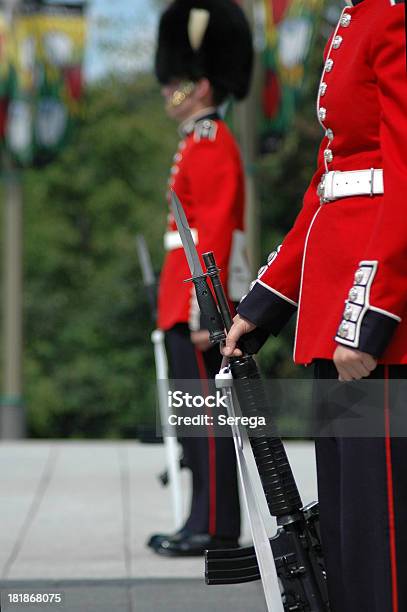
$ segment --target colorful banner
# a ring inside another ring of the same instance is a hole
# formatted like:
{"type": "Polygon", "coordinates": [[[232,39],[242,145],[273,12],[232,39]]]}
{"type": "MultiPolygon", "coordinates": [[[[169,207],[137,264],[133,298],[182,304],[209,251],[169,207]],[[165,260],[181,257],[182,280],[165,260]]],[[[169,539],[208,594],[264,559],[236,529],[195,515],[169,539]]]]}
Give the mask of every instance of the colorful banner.
{"type": "Polygon", "coordinates": [[[7,46],[8,42],[7,31],[7,25],[5,16],[3,11],[0,10],[0,143],[4,138],[6,121],[9,93],[9,86],[10,74],[8,58],[8,51],[7,46]]]}
{"type": "Polygon", "coordinates": [[[9,100],[5,131],[5,141],[8,149],[17,162],[24,166],[43,164],[50,160],[61,148],[70,132],[72,125],[81,112],[82,80],[82,65],[84,54],[86,26],[82,5],[48,5],[23,6],[22,11],[14,20],[13,29],[9,34],[8,57],[11,76],[9,82],[9,100]]]}
{"type": "Polygon", "coordinates": [[[72,124],[81,113],[82,77],[82,65],[85,47],[85,20],[81,10],[66,7],[62,8],[55,8],[38,17],[38,66],[40,73],[39,92],[36,111],[35,132],[35,142],[38,154],[46,157],[51,153],[58,150],[64,142],[72,124]]]}
{"type": "Polygon", "coordinates": [[[265,77],[262,102],[264,119],[262,133],[262,146],[263,152],[271,152],[277,148],[279,142],[288,129],[294,116],[297,104],[301,95],[307,63],[310,54],[324,4],[324,0],[263,0],[265,13],[266,46],[264,56],[265,77]]]}

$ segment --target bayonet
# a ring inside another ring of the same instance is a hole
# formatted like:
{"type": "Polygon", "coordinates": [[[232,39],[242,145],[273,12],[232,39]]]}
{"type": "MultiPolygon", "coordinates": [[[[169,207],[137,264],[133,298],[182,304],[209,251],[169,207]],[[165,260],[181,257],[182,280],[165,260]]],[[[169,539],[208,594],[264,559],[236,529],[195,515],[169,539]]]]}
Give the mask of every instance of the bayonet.
{"type": "Polygon", "coordinates": [[[171,205],[178,231],[180,235],[184,250],[192,276],[192,279],[199,278],[205,276],[202,267],[188,222],[181,204],[175,192],[171,191],[171,205]]]}
{"type": "Polygon", "coordinates": [[[202,326],[210,331],[210,339],[212,343],[223,341],[225,337],[224,329],[224,325],[207,280],[207,276],[203,271],[197,250],[193,239],[191,230],[180,202],[174,191],[171,192],[171,205],[178,231],[180,235],[184,250],[192,277],[191,279],[195,286],[196,295],[202,318],[202,326]]]}

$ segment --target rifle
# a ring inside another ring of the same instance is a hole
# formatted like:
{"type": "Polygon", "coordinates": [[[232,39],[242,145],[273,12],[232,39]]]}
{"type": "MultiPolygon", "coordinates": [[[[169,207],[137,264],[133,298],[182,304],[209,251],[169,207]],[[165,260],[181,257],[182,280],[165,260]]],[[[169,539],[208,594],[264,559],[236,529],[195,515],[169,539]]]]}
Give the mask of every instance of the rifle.
{"type": "MultiPolygon", "coordinates": [[[[315,502],[304,507],[281,439],[274,427],[258,425],[256,437],[248,437],[244,427],[235,425],[232,429],[243,492],[248,511],[254,546],[238,549],[206,551],[205,579],[208,585],[241,583],[261,579],[268,611],[281,609],[281,603],[285,612],[329,612],[329,606],[325,570],[320,537],[318,504],[315,502]],[[269,540],[257,505],[243,450],[248,441],[255,461],[270,514],[277,519],[278,530],[275,536],[269,540]],[[276,583],[281,591],[280,606],[275,601],[276,583]]],[[[207,271],[203,272],[184,212],[176,195],[172,191],[172,208],[190,268],[199,306],[213,342],[223,343],[232,323],[232,319],[213,253],[204,253],[203,257],[207,271]],[[208,278],[210,279],[214,295],[209,287],[208,278]]],[[[240,411],[244,417],[265,417],[270,421],[270,409],[257,365],[252,356],[265,341],[261,331],[257,329],[240,339],[239,344],[244,356],[229,358],[229,366],[222,369],[217,379],[228,397],[228,411],[232,416],[240,411]],[[229,383],[225,385],[224,379],[229,377],[229,383]]]]}
{"type": "MultiPolygon", "coordinates": [[[[151,335],[154,351],[158,392],[158,399],[166,458],[167,470],[158,476],[160,481],[165,487],[169,482],[170,487],[175,529],[179,529],[182,525],[183,511],[182,491],[180,470],[183,465],[182,461],[178,457],[178,447],[175,427],[169,424],[169,418],[168,393],[169,389],[168,374],[168,363],[166,353],[164,331],[155,328],[151,335]]],[[[152,266],[151,260],[145,240],[143,236],[136,235],[136,245],[145,288],[150,304],[153,322],[156,323],[156,281],[152,266]]]]}

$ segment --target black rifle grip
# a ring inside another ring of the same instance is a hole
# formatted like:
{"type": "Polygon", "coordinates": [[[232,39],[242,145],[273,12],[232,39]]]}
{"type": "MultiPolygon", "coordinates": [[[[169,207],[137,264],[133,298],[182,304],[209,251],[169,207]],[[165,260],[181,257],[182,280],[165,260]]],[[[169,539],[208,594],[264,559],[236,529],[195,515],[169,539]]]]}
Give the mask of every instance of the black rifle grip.
{"type": "MultiPolygon", "coordinates": [[[[269,422],[266,426],[258,425],[255,437],[249,437],[258,470],[270,512],[272,516],[280,517],[298,512],[303,505],[295,481],[283,444],[273,424],[269,422]]],[[[266,422],[270,420],[270,411],[266,394],[256,363],[251,356],[230,358],[230,366],[233,378],[236,383],[235,388],[243,416],[265,416],[266,422]]]]}
{"type": "Polygon", "coordinates": [[[237,345],[239,349],[241,349],[244,354],[250,355],[257,354],[268,338],[270,334],[265,330],[261,328],[257,328],[252,331],[242,336],[238,341],[237,345]]]}
{"type": "Polygon", "coordinates": [[[210,331],[210,338],[212,342],[219,342],[223,340],[225,336],[224,331],[224,326],[214,298],[208,284],[206,276],[201,276],[192,279],[195,286],[196,295],[200,311],[202,315],[204,326],[210,331]]]}
{"type": "MultiPolygon", "coordinates": [[[[217,266],[213,252],[208,252],[203,254],[203,259],[206,266],[208,275],[209,275],[220,310],[221,316],[228,333],[233,323],[228,301],[219,275],[220,270],[217,266]]],[[[264,344],[270,334],[265,330],[257,328],[251,332],[241,337],[238,342],[238,346],[244,354],[256,354],[264,344]]]]}

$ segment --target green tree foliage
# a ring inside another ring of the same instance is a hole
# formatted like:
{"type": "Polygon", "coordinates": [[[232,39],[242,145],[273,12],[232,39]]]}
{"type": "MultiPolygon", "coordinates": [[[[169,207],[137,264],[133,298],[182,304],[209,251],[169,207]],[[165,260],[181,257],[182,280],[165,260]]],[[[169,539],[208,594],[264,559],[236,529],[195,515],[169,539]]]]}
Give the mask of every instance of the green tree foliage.
{"type": "MultiPolygon", "coordinates": [[[[322,52],[331,26],[322,19],[322,27],[310,58],[303,96],[301,100],[291,129],[282,141],[277,152],[260,159],[257,166],[257,184],[261,210],[261,223],[262,233],[261,240],[263,259],[280,244],[292,225],[302,205],[303,196],[312,176],[316,169],[317,150],[323,134],[316,117],[316,95],[322,67],[322,52]]],[[[270,377],[307,377],[307,373],[294,367],[292,353],[295,325],[293,320],[278,338],[269,339],[260,355],[263,372],[270,377]]]]}
{"type": "Polygon", "coordinates": [[[142,77],[132,84],[109,82],[100,85],[88,93],[87,113],[77,131],[75,138],[55,163],[43,169],[27,172],[25,183],[25,347],[25,392],[31,434],[35,436],[125,436],[134,435],[138,422],[155,423],[155,393],[152,351],[149,337],[152,327],[142,285],[135,247],[135,234],[142,231],[151,248],[153,260],[158,271],[162,257],[162,237],[166,215],[165,189],[169,165],[176,142],[175,128],[166,120],[158,90],[149,77],[142,77]]]}
{"type": "MultiPolygon", "coordinates": [[[[142,231],[150,247],[155,267],[158,271],[163,258],[162,239],[166,217],[165,189],[172,157],[177,141],[176,128],[165,118],[162,99],[152,77],[139,77],[133,82],[108,80],[88,91],[87,111],[71,142],[55,162],[44,168],[27,171],[25,176],[25,395],[31,435],[42,437],[134,437],[140,424],[155,424],[155,374],[150,336],[152,325],[142,285],[135,247],[135,234],[142,231]]],[[[262,251],[264,257],[279,244],[298,213],[306,186],[314,170],[317,146],[321,135],[315,116],[315,94],[320,70],[323,39],[321,35],[310,67],[306,93],[292,129],[276,153],[260,160],[256,168],[261,203],[262,251]]],[[[292,365],[292,326],[277,339],[269,341],[262,352],[262,365],[266,373],[283,377],[296,375],[292,365]]]]}

